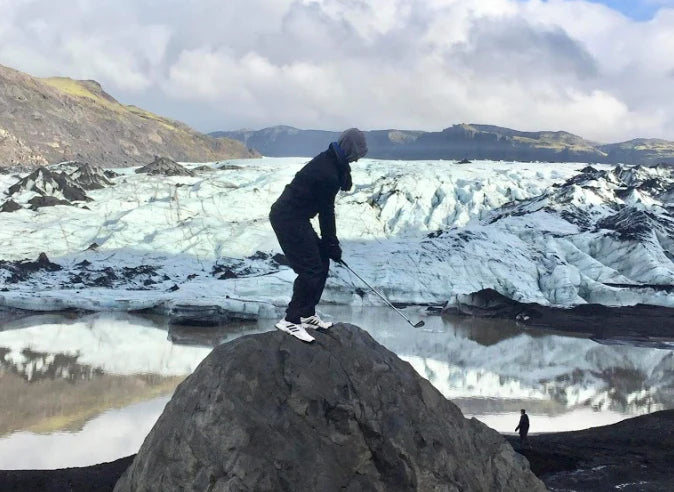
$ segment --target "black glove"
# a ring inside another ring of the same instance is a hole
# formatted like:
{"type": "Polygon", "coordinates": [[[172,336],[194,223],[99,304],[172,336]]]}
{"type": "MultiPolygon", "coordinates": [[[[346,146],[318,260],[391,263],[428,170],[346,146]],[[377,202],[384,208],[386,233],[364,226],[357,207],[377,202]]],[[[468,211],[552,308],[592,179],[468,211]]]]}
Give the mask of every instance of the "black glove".
{"type": "Polygon", "coordinates": [[[340,262],[342,255],[342,251],[340,246],[338,242],[333,242],[329,243],[324,243],[324,247],[328,257],[336,262],[340,262]]]}

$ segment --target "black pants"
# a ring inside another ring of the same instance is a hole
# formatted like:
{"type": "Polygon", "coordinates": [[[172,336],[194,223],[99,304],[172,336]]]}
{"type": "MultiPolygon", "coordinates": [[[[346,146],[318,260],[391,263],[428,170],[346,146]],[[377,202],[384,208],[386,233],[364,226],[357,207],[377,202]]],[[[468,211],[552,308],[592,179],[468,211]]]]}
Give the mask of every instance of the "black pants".
{"type": "Polygon", "coordinates": [[[529,446],[528,439],[527,434],[528,436],[528,430],[524,432],[520,431],[519,435],[520,437],[520,446],[524,447],[528,447],[529,446]]]}
{"type": "Polygon", "coordinates": [[[318,236],[311,225],[309,219],[293,216],[293,210],[278,202],[273,205],[269,216],[271,224],[289,264],[297,275],[293,288],[293,295],[286,311],[286,320],[298,323],[301,317],[308,317],[315,314],[315,307],[321,298],[328,274],[330,260],[321,244],[318,236]]]}

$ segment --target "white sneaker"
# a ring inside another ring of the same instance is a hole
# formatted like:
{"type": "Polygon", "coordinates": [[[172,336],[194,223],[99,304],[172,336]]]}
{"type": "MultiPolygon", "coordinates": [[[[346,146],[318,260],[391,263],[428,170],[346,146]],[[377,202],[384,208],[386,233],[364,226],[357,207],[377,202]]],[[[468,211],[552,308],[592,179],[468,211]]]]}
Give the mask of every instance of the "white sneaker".
{"type": "Polygon", "coordinates": [[[315,340],[312,336],[308,334],[303,325],[290,322],[284,319],[282,319],[275,324],[276,328],[293,336],[305,342],[310,343],[315,340]]]}
{"type": "Polygon", "coordinates": [[[300,318],[302,326],[313,329],[328,329],[332,327],[333,323],[328,321],[320,320],[322,319],[316,314],[306,318],[302,317],[300,318]]]}

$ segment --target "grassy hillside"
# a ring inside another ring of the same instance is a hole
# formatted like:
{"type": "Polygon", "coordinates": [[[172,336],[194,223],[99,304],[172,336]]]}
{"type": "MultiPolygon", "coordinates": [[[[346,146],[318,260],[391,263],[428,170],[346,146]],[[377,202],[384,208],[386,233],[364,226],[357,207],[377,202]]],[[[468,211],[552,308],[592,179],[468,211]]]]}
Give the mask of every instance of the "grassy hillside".
{"type": "Polygon", "coordinates": [[[635,139],[630,141],[614,144],[604,145],[600,147],[609,157],[610,161],[623,162],[634,162],[650,164],[666,163],[670,164],[674,163],[674,142],[658,139],[635,139]]]}
{"type": "Polygon", "coordinates": [[[195,131],[185,124],[155,114],[135,106],[123,105],[105,91],[95,80],[76,80],[64,77],[37,78],[0,65],[0,165],[23,164],[44,164],[68,160],[81,160],[110,167],[143,164],[150,162],[155,155],[167,156],[175,160],[200,162],[236,158],[248,158],[259,155],[240,142],[230,139],[217,139],[195,131]]]}

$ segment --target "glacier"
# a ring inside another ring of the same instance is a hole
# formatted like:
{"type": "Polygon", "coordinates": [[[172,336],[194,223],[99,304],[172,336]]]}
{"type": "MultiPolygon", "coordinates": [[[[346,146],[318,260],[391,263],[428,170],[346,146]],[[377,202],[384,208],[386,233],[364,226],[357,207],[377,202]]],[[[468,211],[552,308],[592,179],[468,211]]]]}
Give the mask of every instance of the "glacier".
{"type": "MultiPolygon", "coordinates": [[[[364,159],[353,165],[354,190],[339,195],[336,204],[337,227],[345,258],[353,268],[396,303],[457,305],[462,296],[490,288],[515,301],[558,307],[569,307],[589,303],[617,306],[644,304],[674,308],[674,171],[668,167],[590,166],[580,163],[528,163],[479,161],[461,165],[448,161],[385,161],[364,159]]],[[[263,158],[250,160],[210,163],[207,167],[184,163],[194,176],[163,176],[136,174],[134,167],[105,174],[110,185],[86,190],[86,200],[34,209],[28,206],[37,193],[62,198],[66,195],[51,182],[41,185],[39,176],[20,187],[14,186],[25,174],[0,175],[0,192],[22,208],[0,214],[0,307],[43,311],[69,309],[134,311],[144,309],[179,316],[182,310],[213,310],[222,320],[277,317],[289,299],[294,274],[285,264],[267,218],[269,208],[306,158],[263,158]],[[16,266],[44,252],[58,269],[35,268],[19,276],[16,266]]],[[[323,303],[361,306],[382,304],[340,265],[333,265],[323,298],[323,303]]],[[[49,167],[53,173],[68,174],[75,184],[82,173],[71,162],[49,167]]]]}

